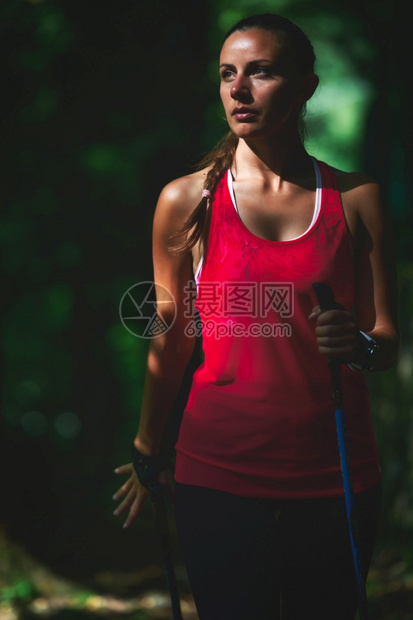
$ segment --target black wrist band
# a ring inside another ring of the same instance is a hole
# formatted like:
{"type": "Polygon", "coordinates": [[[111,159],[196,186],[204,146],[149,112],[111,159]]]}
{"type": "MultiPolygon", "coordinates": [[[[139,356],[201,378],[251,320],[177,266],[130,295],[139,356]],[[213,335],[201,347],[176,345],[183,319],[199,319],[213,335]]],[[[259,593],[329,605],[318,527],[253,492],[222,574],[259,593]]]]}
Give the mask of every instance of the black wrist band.
{"type": "Polygon", "coordinates": [[[160,486],[160,484],[157,479],[160,472],[169,468],[169,464],[166,458],[162,455],[152,456],[144,455],[132,444],[131,454],[132,456],[132,462],[137,476],[142,485],[151,491],[157,490],[160,486]]]}

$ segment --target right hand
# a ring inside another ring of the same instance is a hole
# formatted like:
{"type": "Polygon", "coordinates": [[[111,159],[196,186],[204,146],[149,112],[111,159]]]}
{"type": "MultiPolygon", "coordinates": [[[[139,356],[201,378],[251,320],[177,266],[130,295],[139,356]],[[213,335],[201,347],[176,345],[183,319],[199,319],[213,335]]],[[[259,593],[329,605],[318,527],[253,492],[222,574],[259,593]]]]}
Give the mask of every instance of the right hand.
{"type": "MultiPolygon", "coordinates": [[[[149,491],[139,482],[132,463],[128,463],[115,469],[115,474],[129,474],[128,480],[123,484],[113,496],[114,501],[123,500],[116,509],[113,514],[117,517],[129,509],[129,512],[123,526],[125,528],[129,527],[136,519],[140,513],[149,495],[149,491]]],[[[164,470],[159,473],[159,480],[164,488],[167,497],[173,504],[174,489],[168,471],[164,470]]]]}

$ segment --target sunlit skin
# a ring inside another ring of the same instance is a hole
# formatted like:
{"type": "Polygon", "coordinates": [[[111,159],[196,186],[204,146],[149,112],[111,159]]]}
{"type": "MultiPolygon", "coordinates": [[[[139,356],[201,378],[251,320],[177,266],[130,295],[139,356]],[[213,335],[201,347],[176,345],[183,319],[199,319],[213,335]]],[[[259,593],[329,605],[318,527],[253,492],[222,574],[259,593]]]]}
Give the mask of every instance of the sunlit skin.
{"type": "MultiPolygon", "coordinates": [[[[307,230],[313,215],[315,195],[315,181],[312,162],[300,138],[297,123],[301,106],[313,95],[319,80],[314,74],[300,75],[281,39],[274,34],[260,29],[251,29],[244,32],[235,32],[224,42],[219,61],[221,82],[220,93],[229,126],[239,138],[232,170],[237,203],[242,221],[255,235],[274,241],[284,241],[299,236],[307,230]]],[[[388,212],[378,184],[365,174],[338,172],[338,180],[344,212],[353,244],[357,279],[355,315],[348,309],[323,312],[316,305],[308,319],[314,323],[320,354],[344,362],[352,360],[357,350],[357,334],[359,329],[371,335],[379,344],[380,354],[375,370],[387,369],[395,362],[399,347],[396,270],[388,212]]],[[[143,454],[154,455],[159,453],[163,428],[194,348],[195,340],[182,335],[190,319],[185,316],[185,287],[192,278],[202,252],[201,243],[186,253],[172,254],[169,249],[173,235],[179,232],[199,201],[207,169],[173,180],[161,192],[155,212],[153,230],[153,261],[155,282],[171,291],[177,304],[178,314],[172,329],[161,337],[150,342],[147,372],[139,428],[134,444],[143,454]]],[[[130,477],[114,496],[114,500],[122,500],[114,514],[128,513],[124,524],[127,528],[140,512],[148,494],[138,481],[130,463],[117,468],[116,472],[130,477]]],[[[159,476],[170,498],[174,494],[167,471],[159,476]]]]}
{"type": "Polygon", "coordinates": [[[313,74],[306,76],[300,76],[293,62],[274,33],[257,29],[253,29],[245,32],[237,32],[231,35],[224,44],[220,54],[219,70],[221,81],[220,94],[229,126],[237,136],[246,140],[271,140],[272,144],[275,137],[289,139],[296,136],[298,114],[304,102],[310,98],[318,83],[318,78],[313,74]]]}

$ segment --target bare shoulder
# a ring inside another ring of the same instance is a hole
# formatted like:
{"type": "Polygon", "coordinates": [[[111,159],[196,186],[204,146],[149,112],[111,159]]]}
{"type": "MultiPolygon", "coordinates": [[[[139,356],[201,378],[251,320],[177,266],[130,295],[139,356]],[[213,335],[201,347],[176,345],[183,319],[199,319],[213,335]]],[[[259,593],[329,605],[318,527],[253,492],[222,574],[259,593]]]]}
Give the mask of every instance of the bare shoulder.
{"type": "Polygon", "coordinates": [[[194,173],[177,178],[167,184],[160,193],[156,209],[156,214],[176,218],[180,220],[186,220],[200,201],[207,170],[202,170],[194,173]]]}
{"type": "Polygon", "coordinates": [[[357,217],[363,220],[374,218],[382,219],[386,211],[386,205],[382,190],[379,183],[373,177],[361,172],[346,172],[338,170],[337,173],[338,186],[341,194],[344,208],[349,216],[357,217]]]}
{"type": "Polygon", "coordinates": [[[376,196],[380,193],[380,184],[372,177],[362,172],[345,172],[337,169],[337,177],[339,188],[341,193],[348,193],[365,196],[369,194],[376,196]]]}

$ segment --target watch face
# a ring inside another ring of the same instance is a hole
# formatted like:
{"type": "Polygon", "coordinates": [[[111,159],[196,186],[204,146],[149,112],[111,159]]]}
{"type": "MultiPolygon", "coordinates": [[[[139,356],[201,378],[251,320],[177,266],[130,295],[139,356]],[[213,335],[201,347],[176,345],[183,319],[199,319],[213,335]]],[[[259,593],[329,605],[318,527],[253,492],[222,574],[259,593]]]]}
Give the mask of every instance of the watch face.
{"type": "Polygon", "coordinates": [[[367,347],[363,365],[363,370],[369,371],[374,368],[377,357],[378,350],[379,348],[377,344],[374,340],[369,340],[367,347]]]}
{"type": "Polygon", "coordinates": [[[363,332],[359,331],[359,352],[357,361],[353,362],[351,365],[363,371],[367,372],[371,371],[374,367],[376,363],[377,355],[379,348],[378,344],[373,339],[363,332]]]}

